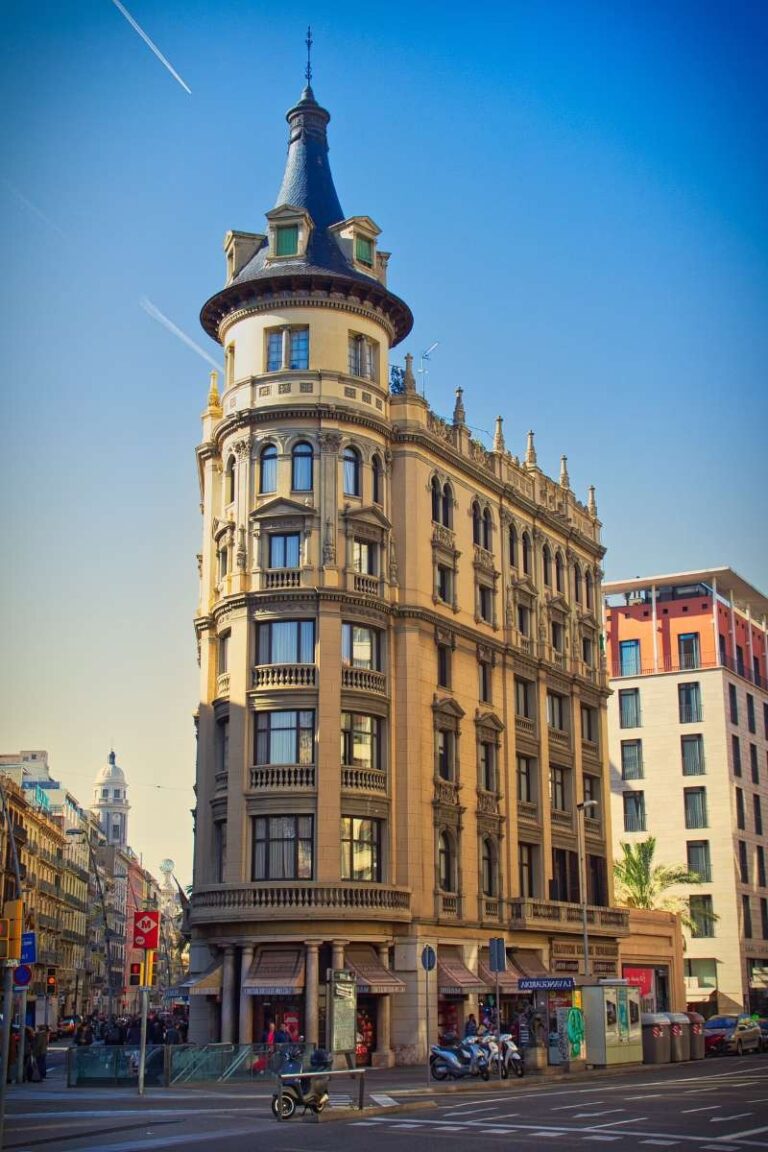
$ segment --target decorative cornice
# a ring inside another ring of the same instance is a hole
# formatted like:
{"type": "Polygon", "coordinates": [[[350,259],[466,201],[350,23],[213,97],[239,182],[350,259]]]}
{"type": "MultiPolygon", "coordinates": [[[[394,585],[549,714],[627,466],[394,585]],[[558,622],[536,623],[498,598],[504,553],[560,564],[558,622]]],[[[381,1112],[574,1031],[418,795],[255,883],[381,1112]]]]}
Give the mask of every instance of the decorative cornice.
{"type": "Polygon", "coordinates": [[[241,306],[221,319],[217,328],[217,335],[220,342],[224,344],[227,333],[233,325],[249,316],[282,309],[286,307],[301,308],[321,308],[326,310],[341,311],[371,320],[383,327],[391,344],[395,343],[396,333],[395,326],[381,310],[352,302],[349,298],[337,298],[310,296],[298,292],[284,294],[241,306]]]}

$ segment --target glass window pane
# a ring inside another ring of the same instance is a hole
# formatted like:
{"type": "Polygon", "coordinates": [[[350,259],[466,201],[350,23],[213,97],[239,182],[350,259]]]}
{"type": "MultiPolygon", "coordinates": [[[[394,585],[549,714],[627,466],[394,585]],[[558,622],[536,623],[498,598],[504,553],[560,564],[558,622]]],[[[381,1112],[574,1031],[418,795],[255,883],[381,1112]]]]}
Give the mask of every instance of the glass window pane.
{"type": "Polygon", "coordinates": [[[290,369],[295,370],[307,369],[309,365],[309,358],[308,354],[309,342],[309,328],[293,329],[290,334],[290,358],[289,365],[290,369]]]}

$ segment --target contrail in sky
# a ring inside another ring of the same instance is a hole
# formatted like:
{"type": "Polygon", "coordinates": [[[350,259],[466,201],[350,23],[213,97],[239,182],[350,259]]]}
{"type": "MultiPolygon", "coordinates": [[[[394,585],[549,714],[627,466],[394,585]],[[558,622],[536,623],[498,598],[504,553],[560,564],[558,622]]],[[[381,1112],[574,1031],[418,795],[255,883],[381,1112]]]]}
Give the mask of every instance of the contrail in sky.
{"type": "Polygon", "coordinates": [[[147,298],[143,297],[139,302],[142,309],[165,328],[210,364],[218,372],[222,372],[222,366],[218,363],[203,349],[182,331],[169,319],[147,298]]]}
{"type": "Polygon", "coordinates": [[[119,0],[111,0],[115,6],[147,45],[154,54],[184,89],[187,93],[191,95],[191,90],[179,75],[153,42],[119,0]]]}
{"type": "Polygon", "coordinates": [[[65,232],[48,216],[27,197],[13,184],[4,177],[2,183],[27,209],[41,220],[64,240],[69,239],[65,232]]]}

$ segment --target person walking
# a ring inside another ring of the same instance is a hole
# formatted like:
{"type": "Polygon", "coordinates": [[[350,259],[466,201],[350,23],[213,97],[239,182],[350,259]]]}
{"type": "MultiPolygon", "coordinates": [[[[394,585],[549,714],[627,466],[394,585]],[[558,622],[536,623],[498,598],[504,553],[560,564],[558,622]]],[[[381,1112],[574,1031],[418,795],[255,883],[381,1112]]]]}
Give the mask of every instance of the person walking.
{"type": "Polygon", "coordinates": [[[47,1057],[49,1042],[49,1029],[44,1025],[40,1025],[35,1033],[32,1045],[32,1054],[34,1058],[38,1072],[39,1080],[45,1080],[47,1073],[47,1057]]]}

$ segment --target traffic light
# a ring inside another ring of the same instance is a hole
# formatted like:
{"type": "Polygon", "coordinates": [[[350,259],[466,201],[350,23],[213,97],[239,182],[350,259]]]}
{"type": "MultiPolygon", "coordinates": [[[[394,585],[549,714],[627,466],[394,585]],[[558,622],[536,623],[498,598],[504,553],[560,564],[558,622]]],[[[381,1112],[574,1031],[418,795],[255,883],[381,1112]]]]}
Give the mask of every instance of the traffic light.
{"type": "Polygon", "coordinates": [[[142,964],[139,962],[132,962],[130,965],[130,977],[129,982],[131,986],[139,986],[141,983],[141,976],[142,964]]]}
{"type": "Polygon", "coordinates": [[[9,953],[8,949],[9,943],[8,939],[10,927],[10,923],[8,919],[4,917],[0,919],[0,960],[8,959],[9,953]]]}
{"type": "Polygon", "coordinates": [[[22,899],[5,901],[3,912],[3,919],[7,919],[8,923],[6,959],[21,960],[21,953],[22,935],[24,928],[24,912],[22,899]]]}
{"type": "Polygon", "coordinates": [[[157,978],[157,951],[149,951],[147,954],[147,965],[148,969],[147,978],[147,985],[151,986],[155,985],[157,978]]]}
{"type": "Polygon", "coordinates": [[[55,996],[57,992],[57,977],[55,968],[47,968],[46,985],[46,996],[55,996]]]}

